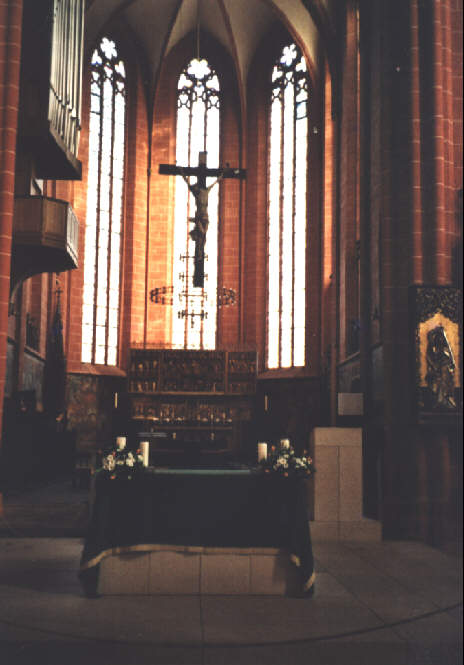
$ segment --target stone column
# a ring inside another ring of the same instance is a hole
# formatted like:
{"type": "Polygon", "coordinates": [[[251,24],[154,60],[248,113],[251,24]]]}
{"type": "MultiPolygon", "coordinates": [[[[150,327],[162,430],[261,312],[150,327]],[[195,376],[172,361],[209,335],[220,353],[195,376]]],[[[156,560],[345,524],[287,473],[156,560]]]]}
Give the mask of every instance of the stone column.
{"type": "Polygon", "coordinates": [[[6,357],[10,279],[10,269],[14,200],[16,142],[18,115],[22,17],[22,0],[1,0],[0,5],[0,429],[3,413],[3,403],[6,368],[6,357]]]}

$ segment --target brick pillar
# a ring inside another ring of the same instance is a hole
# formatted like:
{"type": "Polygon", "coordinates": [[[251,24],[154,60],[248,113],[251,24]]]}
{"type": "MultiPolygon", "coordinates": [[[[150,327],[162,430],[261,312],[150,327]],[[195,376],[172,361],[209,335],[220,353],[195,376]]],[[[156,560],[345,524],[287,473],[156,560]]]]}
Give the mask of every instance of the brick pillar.
{"type": "Polygon", "coordinates": [[[336,415],[336,381],[337,349],[337,310],[336,275],[337,267],[336,260],[337,254],[336,201],[337,183],[336,152],[338,128],[332,102],[334,85],[327,65],[325,75],[325,107],[324,130],[324,173],[322,226],[323,226],[321,243],[322,251],[322,265],[321,270],[322,282],[321,333],[322,373],[324,377],[326,391],[323,415],[324,422],[335,423],[336,415]]]}
{"type": "Polygon", "coordinates": [[[388,4],[377,2],[376,24],[379,30],[378,40],[382,43],[378,64],[382,79],[377,102],[382,109],[382,119],[380,136],[381,154],[380,186],[381,200],[379,209],[381,216],[381,323],[383,346],[384,397],[383,497],[382,510],[384,537],[417,537],[417,521],[415,511],[417,491],[417,452],[415,448],[415,429],[412,423],[413,376],[410,371],[410,357],[408,288],[413,274],[411,250],[414,246],[414,232],[417,228],[417,217],[414,212],[415,201],[413,182],[417,167],[413,164],[414,154],[415,119],[420,120],[421,116],[414,116],[414,102],[411,98],[411,92],[414,88],[414,40],[410,31],[415,19],[410,3],[394,0],[388,4]]]}
{"type": "Polygon", "coordinates": [[[380,0],[370,3],[373,33],[370,56],[377,56],[375,63],[380,84],[371,90],[371,109],[380,108],[379,129],[375,124],[376,118],[373,109],[371,139],[377,151],[379,163],[372,161],[373,185],[370,204],[373,219],[380,214],[381,336],[383,343],[383,513],[384,535],[388,537],[417,537],[436,542],[439,538],[437,526],[448,502],[451,468],[449,458],[452,441],[444,431],[421,428],[414,421],[414,376],[411,370],[410,307],[408,296],[410,284],[448,284],[453,282],[453,252],[456,241],[456,203],[461,173],[462,127],[459,119],[461,98],[455,98],[462,46],[457,43],[454,26],[462,16],[462,9],[455,0],[427,3],[417,1],[392,0],[388,4],[380,0]],[[433,476],[436,486],[431,491],[427,475],[433,476]]]}
{"type": "Polygon", "coordinates": [[[15,157],[18,109],[22,16],[22,0],[1,0],[0,5],[0,429],[3,412],[3,403],[6,367],[6,356],[10,278],[11,245],[14,203],[15,157]]]}
{"type": "Polygon", "coordinates": [[[414,0],[411,7],[416,10],[417,20],[412,26],[412,36],[417,44],[419,56],[417,63],[418,71],[416,78],[419,87],[418,98],[422,112],[420,119],[421,141],[421,181],[415,180],[415,187],[422,195],[423,263],[422,281],[426,283],[449,284],[453,278],[453,251],[456,239],[457,190],[462,186],[461,177],[462,142],[455,134],[455,127],[462,122],[462,76],[460,86],[456,84],[461,74],[462,46],[456,42],[455,25],[462,23],[462,8],[456,0],[443,0],[433,3],[418,3],[414,0]]]}
{"type": "Polygon", "coordinates": [[[421,173],[421,123],[420,114],[421,102],[420,97],[421,93],[419,39],[419,15],[418,0],[412,0],[411,5],[411,104],[412,126],[412,159],[411,164],[413,184],[412,233],[412,281],[416,283],[422,283],[424,271],[422,251],[423,217],[421,184],[422,180],[421,173]]]}
{"type": "Polygon", "coordinates": [[[343,55],[342,92],[342,105],[340,121],[340,235],[339,243],[340,315],[340,360],[354,351],[350,346],[349,340],[351,333],[350,328],[354,320],[358,318],[358,292],[355,275],[356,265],[356,247],[358,219],[358,203],[359,181],[358,166],[359,162],[358,139],[359,126],[358,119],[358,100],[357,89],[358,83],[357,64],[358,41],[356,12],[352,2],[347,5],[345,41],[343,55]]]}

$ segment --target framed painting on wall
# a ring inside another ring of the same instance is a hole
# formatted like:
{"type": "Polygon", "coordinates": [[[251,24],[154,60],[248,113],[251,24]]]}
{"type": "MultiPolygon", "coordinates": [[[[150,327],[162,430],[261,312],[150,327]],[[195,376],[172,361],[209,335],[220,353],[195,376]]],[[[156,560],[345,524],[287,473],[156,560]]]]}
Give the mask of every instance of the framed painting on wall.
{"type": "Polygon", "coordinates": [[[447,286],[413,286],[411,290],[414,318],[414,370],[416,394],[416,412],[419,420],[440,420],[460,413],[462,409],[462,339],[461,294],[459,289],[447,286]]]}

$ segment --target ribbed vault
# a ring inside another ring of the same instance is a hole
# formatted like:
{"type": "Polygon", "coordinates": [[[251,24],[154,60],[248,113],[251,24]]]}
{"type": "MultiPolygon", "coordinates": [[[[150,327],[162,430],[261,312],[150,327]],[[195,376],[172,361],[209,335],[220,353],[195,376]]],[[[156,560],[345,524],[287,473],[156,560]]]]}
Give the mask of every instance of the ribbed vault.
{"type": "MultiPolygon", "coordinates": [[[[229,53],[236,68],[236,76],[240,86],[242,99],[246,103],[246,82],[249,69],[256,49],[265,37],[271,25],[278,20],[287,28],[312,64],[316,64],[321,28],[328,25],[329,0],[237,0],[94,0],[89,2],[86,17],[86,50],[93,48],[96,39],[115,20],[127,25],[143,53],[149,77],[147,93],[149,100],[153,96],[163,58],[187,35],[192,34],[192,56],[196,53],[195,36],[198,30],[209,33],[229,53]]],[[[321,31],[327,36],[328,29],[321,31]]]]}

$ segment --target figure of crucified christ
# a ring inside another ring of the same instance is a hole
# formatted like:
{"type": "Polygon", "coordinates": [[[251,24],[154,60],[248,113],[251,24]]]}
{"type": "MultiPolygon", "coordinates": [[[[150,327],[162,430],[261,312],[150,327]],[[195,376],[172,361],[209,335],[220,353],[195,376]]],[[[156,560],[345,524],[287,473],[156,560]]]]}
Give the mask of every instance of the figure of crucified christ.
{"type": "Polygon", "coordinates": [[[193,286],[204,288],[204,250],[209,220],[208,215],[208,199],[210,190],[223,178],[236,178],[241,179],[245,178],[245,170],[237,168],[231,168],[227,162],[226,167],[212,168],[206,167],[207,155],[206,151],[200,151],[198,158],[198,167],[189,166],[185,167],[169,164],[159,164],[159,173],[163,175],[181,175],[195,199],[196,207],[195,216],[188,220],[194,223],[194,227],[189,235],[195,243],[195,266],[193,280],[193,286]],[[206,186],[207,177],[218,177],[211,185],[206,186]],[[192,186],[187,178],[195,175],[198,180],[192,186]]]}
{"type": "Polygon", "coordinates": [[[185,174],[182,167],[179,167],[180,172],[190,191],[194,197],[196,205],[195,216],[188,219],[195,224],[194,228],[190,231],[190,236],[195,243],[195,268],[193,280],[194,286],[203,286],[204,282],[204,250],[206,239],[206,235],[209,223],[208,210],[208,199],[210,190],[225,176],[222,174],[212,183],[208,186],[198,181],[192,185],[185,174]]]}

